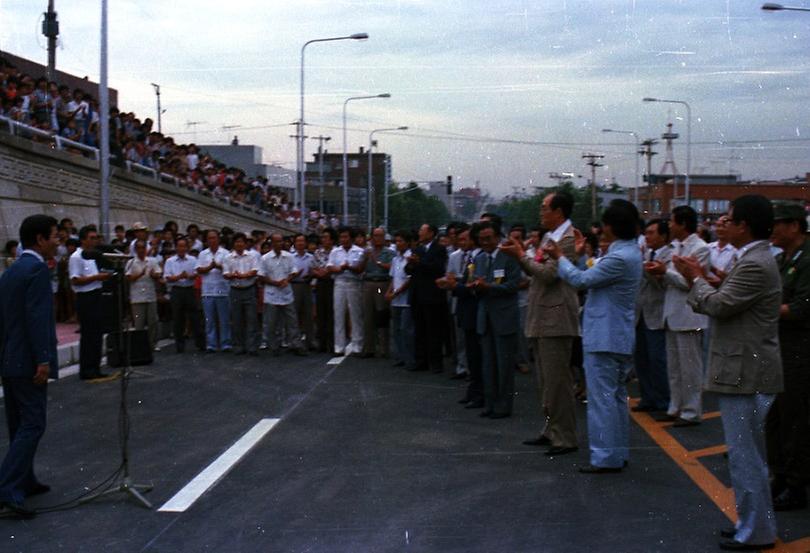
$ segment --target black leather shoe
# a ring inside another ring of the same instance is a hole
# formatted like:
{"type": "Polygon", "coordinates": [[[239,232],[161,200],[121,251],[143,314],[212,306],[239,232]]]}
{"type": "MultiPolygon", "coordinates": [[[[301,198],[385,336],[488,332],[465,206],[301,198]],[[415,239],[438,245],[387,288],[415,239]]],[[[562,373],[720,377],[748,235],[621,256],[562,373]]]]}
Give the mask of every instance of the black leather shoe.
{"type": "Polygon", "coordinates": [[[36,516],[36,512],[26,508],[22,505],[10,502],[0,502],[0,518],[32,519],[36,516]]]}
{"type": "Polygon", "coordinates": [[[484,403],[481,401],[470,401],[465,405],[465,409],[479,409],[484,408],[484,403]]]}
{"type": "Polygon", "coordinates": [[[578,447],[552,446],[543,454],[547,456],[552,456],[563,455],[571,453],[578,451],[578,447]]]}
{"type": "Polygon", "coordinates": [[[492,412],[489,416],[490,419],[501,419],[510,417],[512,415],[509,413],[502,413],[492,412]]]}
{"type": "Polygon", "coordinates": [[[723,538],[729,539],[733,539],[736,534],[736,528],[732,527],[729,527],[724,529],[720,530],[720,536],[723,538]]]}
{"type": "Polygon", "coordinates": [[[485,410],[478,415],[483,418],[487,418],[491,416],[493,412],[490,410],[485,410]]]}
{"type": "Polygon", "coordinates": [[[739,542],[735,540],[729,540],[727,541],[721,541],[719,544],[720,549],[730,551],[755,551],[773,549],[775,545],[774,543],[766,544],[748,544],[739,542]]]}
{"type": "Polygon", "coordinates": [[[773,505],[774,511],[786,511],[803,509],[807,507],[807,497],[805,489],[802,487],[788,487],[773,499],[773,505]]]}
{"type": "Polygon", "coordinates": [[[681,418],[677,418],[679,419],[675,420],[672,426],[675,427],[690,427],[697,426],[701,424],[699,420],[689,420],[681,418]]]}
{"type": "Polygon", "coordinates": [[[465,372],[461,372],[463,373],[457,373],[451,376],[449,380],[461,380],[466,378],[467,377],[467,373],[465,372]]]}
{"type": "Polygon", "coordinates": [[[111,375],[101,372],[98,373],[80,376],[80,380],[91,381],[98,380],[107,378],[111,375]]]}
{"type": "Polygon", "coordinates": [[[48,485],[40,483],[36,483],[36,484],[30,487],[26,492],[26,497],[31,497],[48,493],[52,488],[48,485]]]}
{"type": "Polygon", "coordinates": [[[588,465],[579,468],[578,471],[584,474],[601,474],[620,473],[623,469],[619,467],[600,467],[592,465],[588,465]]]}
{"type": "Polygon", "coordinates": [[[544,435],[541,435],[539,438],[528,440],[522,442],[523,445],[534,446],[542,446],[551,445],[550,439],[544,435]]]}
{"type": "Polygon", "coordinates": [[[679,419],[679,417],[674,415],[670,415],[665,413],[664,414],[653,416],[654,420],[658,421],[659,422],[671,422],[675,421],[679,419]]]}

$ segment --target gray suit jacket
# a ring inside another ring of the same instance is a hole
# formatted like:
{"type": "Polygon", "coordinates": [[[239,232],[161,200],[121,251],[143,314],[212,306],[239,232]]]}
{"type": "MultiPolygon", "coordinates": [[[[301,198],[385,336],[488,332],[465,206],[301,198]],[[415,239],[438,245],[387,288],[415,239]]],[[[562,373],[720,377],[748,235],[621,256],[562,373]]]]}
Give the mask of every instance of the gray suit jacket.
{"type": "MultiPolygon", "coordinates": [[[[662,278],[650,275],[645,270],[639,291],[638,306],[638,315],[643,315],[645,326],[652,330],[659,330],[664,329],[664,308],[666,287],[662,278]]],[[[665,245],[656,251],[655,259],[667,264],[671,261],[672,249],[670,245],[665,245]]],[[[646,252],[644,258],[645,262],[650,260],[650,252],[646,252]]]]}
{"type": "Polygon", "coordinates": [[[484,278],[491,285],[488,290],[478,295],[477,332],[482,335],[491,332],[497,336],[516,334],[520,331],[518,299],[518,287],[523,275],[517,260],[498,251],[490,267],[488,260],[488,254],[482,250],[475,259],[475,276],[484,278]]]}
{"type": "MultiPolygon", "coordinates": [[[[664,305],[664,321],[668,329],[675,331],[693,331],[707,328],[709,318],[702,314],[695,313],[687,303],[687,297],[689,293],[689,286],[683,277],[674,267],[671,261],[667,265],[667,271],[663,277],[666,287],[664,305]]],[[[707,272],[710,270],[710,252],[706,243],[696,234],[692,234],[679,245],[673,246],[672,255],[677,255],[685,257],[696,257],[707,272]]]]}
{"type": "MultiPolygon", "coordinates": [[[[571,285],[558,277],[558,261],[545,256],[540,263],[525,255],[519,262],[523,270],[532,277],[529,289],[528,304],[525,326],[525,336],[530,337],[579,336],[579,304],[577,292],[571,285]]],[[[564,256],[576,264],[575,241],[573,226],[566,231],[558,244],[564,256]]]]}
{"type": "Polygon", "coordinates": [[[783,390],[782,370],[778,334],[779,313],[781,301],[781,283],[778,268],[767,241],[755,242],[745,251],[717,290],[702,279],[696,279],[687,299],[696,312],[708,314],[712,319],[712,332],[705,389],[710,391],[730,394],[777,393],[783,390]]]}

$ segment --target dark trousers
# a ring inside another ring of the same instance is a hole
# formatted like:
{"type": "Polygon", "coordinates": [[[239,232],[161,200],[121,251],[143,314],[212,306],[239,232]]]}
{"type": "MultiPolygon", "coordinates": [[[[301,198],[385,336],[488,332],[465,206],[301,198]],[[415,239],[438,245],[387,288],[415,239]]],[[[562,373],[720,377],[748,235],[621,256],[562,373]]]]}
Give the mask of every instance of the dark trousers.
{"type": "Polygon", "coordinates": [[[807,356],[810,345],[810,337],[805,334],[780,332],[780,342],[783,366],[784,391],[778,394],[768,415],[766,427],[768,463],[775,477],[785,485],[792,487],[802,487],[810,484],[810,392],[810,361],[807,356]]]}
{"type": "Polygon", "coordinates": [[[292,286],[294,294],[294,304],[297,317],[299,330],[305,335],[305,342],[308,349],[314,348],[313,316],[312,305],[312,291],[309,282],[293,282],[292,286]]]}
{"type": "Polygon", "coordinates": [[[193,287],[173,287],[170,292],[170,297],[172,312],[173,330],[177,353],[182,353],[185,349],[185,333],[187,321],[190,321],[192,331],[192,335],[196,345],[199,349],[204,349],[204,342],[201,329],[198,303],[195,295],[195,291],[193,287]]]}
{"type": "Polygon", "coordinates": [[[465,329],[457,328],[458,332],[463,332],[465,340],[465,352],[469,377],[469,381],[465,398],[467,401],[478,402],[484,400],[483,376],[482,371],[482,356],[480,338],[475,329],[465,329]]]}
{"type": "Polygon", "coordinates": [[[411,306],[415,330],[415,357],[417,370],[426,370],[430,369],[436,372],[443,372],[443,357],[442,348],[446,326],[446,316],[447,306],[440,304],[421,304],[417,303],[411,306]]]}
{"type": "Polygon", "coordinates": [[[103,312],[101,304],[101,289],[85,292],[77,293],[76,305],[80,328],[80,377],[91,377],[99,374],[102,355],[103,335],[103,312]]]}
{"type": "Polygon", "coordinates": [[[364,281],[362,287],[364,353],[372,355],[378,352],[383,356],[387,356],[389,347],[388,340],[388,332],[390,317],[389,305],[385,298],[385,293],[389,286],[389,281],[364,281]]]}
{"type": "Polygon", "coordinates": [[[332,353],[334,350],[334,281],[330,279],[319,279],[317,283],[316,292],[316,301],[318,344],[318,351],[332,353]]]}
{"type": "Polygon", "coordinates": [[[641,397],[639,407],[648,407],[657,411],[667,410],[670,401],[669,392],[669,382],[667,370],[666,331],[649,329],[646,325],[642,314],[636,329],[635,369],[638,378],[641,397]]]}
{"type": "Polygon", "coordinates": [[[257,329],[257,297],[255,285],[245,288],[231,287],[229,295],[230,309],[232,321],[232,344],[236,353],[255,353],[258,349],[260,334],[257,329]]]}
{"type": "Polygon", "coordinates": [[[519,346],[519,341],[517,333],[505,335],[496,335],[491,330],[479,336],[482,354],[482,370],[485,406],[486,410],[499,414],[511,414],[513,405],[514,387],[515,361],[519,346]]]}
{"type": "Polygon", "coordinates": [[[30,377],[3,377],[4,403],[10,442],[9,449],[0,468],[0,501],[22,504],[28,491],[38,483],[34,475],[33,464],[38,444],[44,433],[46,425],[47,385],[36,386],[30,377]]]}

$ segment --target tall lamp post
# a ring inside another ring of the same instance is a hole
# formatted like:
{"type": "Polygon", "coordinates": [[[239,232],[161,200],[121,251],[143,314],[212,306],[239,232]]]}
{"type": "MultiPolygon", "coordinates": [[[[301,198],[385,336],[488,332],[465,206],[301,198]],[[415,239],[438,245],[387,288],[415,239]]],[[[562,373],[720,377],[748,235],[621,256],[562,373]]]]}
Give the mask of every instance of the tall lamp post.
{"type": "Polygon", "coordinates": [[[690,184],[691,162],[691,106],[685,101],[645,97],[642,101],[645,102],[652,102],[667,103],[680,104],[685,106],[687,110],[687,156],[685,182],[685,201],[687,206],[690,205],[690,184]]]}
{"type": "Polygon", "coordinates": [[[640,147],[640,142],[638,134],[633,131],[606,129],[602,129],[602,133],[630,134],[635,138],[636,145],[635,152],[635,158],[636,162],[635,171],[634,202],[638,207],[639,197],[638,198],[640,183],[639,177],[640,175],[640,157],[639,153],[640,147]]]}
{"type": "Polygon", "coordinates": [[[381,93],[383,94],[358,96],[350,97],[345,100],[343,106],[343,129],[342,127],[343,139],[342,171],[343,181],[343,224],[348,226],[348,161],[347,138],[347,106],[350,101],[358,100],[382,98],[390,98],[390,93],[381,93]]]}
{"type": "MultiPolygon", "coordinates": [[[[394,128],[388,128],[376,129],[370,132],[369,136],[368,157],[368,184],[367,188],[368,202],[367,224],[369,231],[371,231],[373,222],[372,218],[373,200],[375,193],[373,185],[373,157],[372,152],[374,144],[373,139],[373,135],[378,132],[401,131],[409,130],[407,126],[401,126],[394,128]]],[[[387,184],[384,184],[384,189],[385,203],[387,207],[387,199],[388,189],[387,184]]]]}
{"type": "Polygon", "coordinates": [[[357,33],[345,36],[314,39],[308,41],[302,46],[300,56],[300,117],[299,121],[300,127],[298,134],[297,173],[298,182],[295,187],[300,191],[302,217],[301,218],[301,229],[305,234],[306,228],[306,220],[304,216],[305,206],[306,201],[304,179],[305,164],[304,162],[305,156],[304,127],[305,123],[304,110],[304,85],[305,81],[304,76],[304,68],[305,50],[308,45],[320,42],[328,42],[346,40],[364,40],[368,39],[368,33],[357,33]]]}

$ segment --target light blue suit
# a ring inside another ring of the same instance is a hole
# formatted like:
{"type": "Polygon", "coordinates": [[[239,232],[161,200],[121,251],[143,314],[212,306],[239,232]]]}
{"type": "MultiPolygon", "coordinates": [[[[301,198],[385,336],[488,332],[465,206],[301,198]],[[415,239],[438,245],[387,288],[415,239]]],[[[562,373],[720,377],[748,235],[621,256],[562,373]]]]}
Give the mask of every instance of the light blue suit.
{"type": "Polygon", "coordinates": [[[558,272],[560,277],[578,289],[588,289],[583,318],[583,339],[584,361],[588,393],[588,423],[591,464],[598,467],[621,468],[629,456],[629,422],[625,381],[632,367],[632,356],[635,345],[635,311],[642,274],[642,257],[636,240],[617,240],[611,244],[606,255],[592,268],[582,271],[564,257],[560,257],[558,272]]]}

